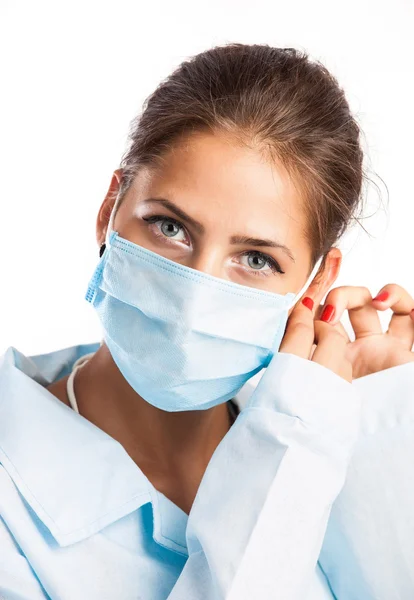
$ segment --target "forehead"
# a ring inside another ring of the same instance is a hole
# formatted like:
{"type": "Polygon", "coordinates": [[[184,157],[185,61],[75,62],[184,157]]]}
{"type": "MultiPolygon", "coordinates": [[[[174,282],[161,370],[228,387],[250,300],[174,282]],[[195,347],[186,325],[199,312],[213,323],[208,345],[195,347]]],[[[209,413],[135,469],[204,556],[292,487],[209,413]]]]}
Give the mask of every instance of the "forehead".
{"type": "Polygon", "coordinates": [[[178,142],[163,156],[159,167],[138,175],[133,185],[141,197],[158,196],[172,200],[193,217],[207,226],[223,224],[232,228],[231,233],[248,233],[257,237],[277,237],[280,242],[296,245],[304,242],[306,223],[300,190],[281,163],[264,159],[259,150],[242,145],[224,134],[212,133],[195,133],[178,142]]]}

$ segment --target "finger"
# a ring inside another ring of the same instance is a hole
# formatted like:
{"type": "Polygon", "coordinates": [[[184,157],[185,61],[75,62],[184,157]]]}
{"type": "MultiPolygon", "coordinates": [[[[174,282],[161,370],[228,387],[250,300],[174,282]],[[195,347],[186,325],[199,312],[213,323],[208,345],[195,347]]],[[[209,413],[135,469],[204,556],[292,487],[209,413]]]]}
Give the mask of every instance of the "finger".
{"type": "Polygon", "coordinates": [[[356,339],[375,334],[382,334],[382,329],[381,324],[377,310],[372,303],[372,295],[368,288],[360,286],[340,286],[330,291],[325,300],[325,306],[333,306],[335,312],[329,322],[331,324],[337,324],[346,309],[348,311],[349,319],[355,334],[356,339]]]}
{"type": "Polygon", "coordinates": [[[414,301],[411,295],[402,287],[396,284],[386,284],[379,292],[373,300],[373,304],[379,310],[385,310],[389,308],[394,312],[388,327],[388,333],[394,337],[397,338],[411,349],[414,342],[414,324],[411,316],[411,312],[414,307],[414,301]]]}
{"type": "Polygon", "coordinates": [[[318,307],[320,304],[325,293],[325,288],[322,281],[319,276],[321,265],[318,270],[315,274],[312,280],[305,291],[297,301],[295,306],[301,305],[303,299],[307,297],[311,298],[314,304],[314,307],[318,307]]]}
{"type": "MultiPolygon", "coordinates": [[[[343,325],[339,320],[338,322],[333,324],[333,326],[331,322],[330,325],[332,326],[340,333],[343,335],[347,342],[351,342],[351,340],[346,330],[343,325]]],[[[320,320],[321,316],[322,313],[325,307],[322,303],[316,310],[315,313],[315,319],[320,320]]]]}
{"type": "Polygon", "coordinates": [[[411,350],[414,342],[414,323],[410,317],[410,313],[406,315],[393,314],[389,324],[387,333],[393,337],[394,339],[398,339],[406,348],[411,350]]]}
{"type": "Polygon", "coordinates": [[[314,340],[314,316],[312,299],[309,303],[305,304],[302,302],[297,303],[290,314],[287,324],[286,330],[279,349],[280,352],[289,353],[308,359],[311,353],[314,340]]]}
{"type": "Polygon", "coordinates": [[[311,298],[314,304],[313,312],[315,315],[315,310],[320,304],[325,293],[320,281],[315,282],[314,279],[310,284],[307,289],[304,293],[299,299],[296,305],[301,304],[302,300],[307,297],[311,298]]]}
{"type": "Polygon", "coordinates": [[[342,334],[329,324],[322,321],[315,321],[314,327],[315,333],[316,348],[313,353],[312,360],[326,367],[349,381],[352,381],[352,368],[351,363],[346,359],[347,344],[346,340],[342,334]]]}
{"type": "Polygon", "coordinates": [[[342,323],[340,321],[333,325],[333,327],[334,329],[343,336],[346,342],[350,344],[351,340],[349,336],[342,323]]]}

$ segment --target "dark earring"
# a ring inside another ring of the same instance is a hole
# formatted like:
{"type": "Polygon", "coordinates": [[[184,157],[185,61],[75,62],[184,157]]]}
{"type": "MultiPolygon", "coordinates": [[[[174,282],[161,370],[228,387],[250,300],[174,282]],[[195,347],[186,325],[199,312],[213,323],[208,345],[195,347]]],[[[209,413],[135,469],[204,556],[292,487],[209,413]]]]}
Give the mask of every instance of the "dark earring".
{"type": "Polygon", "coordinates": [[[99,256],[102,257],[103,253],[104,253],[106,248],[106,244],[104,243],[102,243],[99,250],[99,256]]]}

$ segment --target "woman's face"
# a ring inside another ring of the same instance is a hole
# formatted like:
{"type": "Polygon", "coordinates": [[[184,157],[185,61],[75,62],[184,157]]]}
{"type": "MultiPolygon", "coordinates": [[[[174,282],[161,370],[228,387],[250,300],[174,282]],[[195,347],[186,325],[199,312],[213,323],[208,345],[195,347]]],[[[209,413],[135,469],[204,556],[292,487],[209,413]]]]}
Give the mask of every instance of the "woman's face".
{"type": "MultiPolygon", "coordinates": [[[[223,135],[196,133],[164,155],[163,167],[156,169],[142,168],[118,208],[112,227],[120,236],[172,260],[217,277],[251,287],[278,293],[297,292],[304,283],[310,270],[311,250],[305,236],[306,224],[302,200],[284,168],[264,161],[258,152],[236,145],[223,135]]],[[[105,231],[111,207],[103,203],[98,221],[98,240],[104,241],[105,231]]],[[[117,192],[118,181],[113,179],[110,190],[117,192]]]]}

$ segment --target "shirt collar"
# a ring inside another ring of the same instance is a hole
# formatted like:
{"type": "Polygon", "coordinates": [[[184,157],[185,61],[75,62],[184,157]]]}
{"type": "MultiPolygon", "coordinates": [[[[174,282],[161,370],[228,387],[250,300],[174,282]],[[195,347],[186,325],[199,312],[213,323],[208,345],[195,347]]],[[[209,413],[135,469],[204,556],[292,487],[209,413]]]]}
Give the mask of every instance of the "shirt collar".
{"type": "Polygon", "coordinates": [[[118,442],[53,396],[44,386],[65,375],[79,356],[94,351],[100,344],[79,346],[29,359],[12,347],[7,350],[0,365],[0,460],[22,495],[41,521],[45,524],[60,545],[65,546],[86,538],[111,523],[150,501],[153,489],[146,477],[118,442]]]}
{"type": "MultiPolygon", "coordinates": [[[[97,350],[99,343],[82,345],[28,358],[11,346],[0,361],[0,460],[22,495],[40,520],[44,523],[60,546],[66,546],[86,538],[145,504],[151,501],[154,516],[153,539],[162,545],[186,555],[185,526],[187,515],[154,488],[120,443],[53,396],[45,386],[69,373],[75,361],[82,356],[97,350]],[[171,518],[164,518],[168,514],[171,518]]],[[[234,397],[241,410],[254,388],[256,376],[234,397]]]]}

